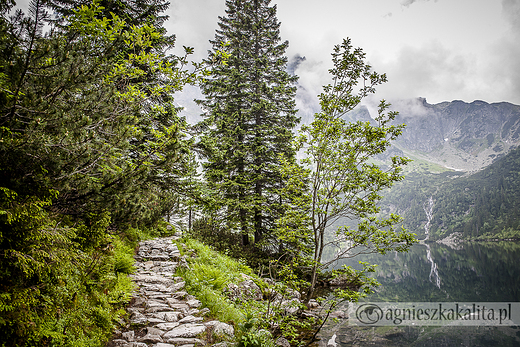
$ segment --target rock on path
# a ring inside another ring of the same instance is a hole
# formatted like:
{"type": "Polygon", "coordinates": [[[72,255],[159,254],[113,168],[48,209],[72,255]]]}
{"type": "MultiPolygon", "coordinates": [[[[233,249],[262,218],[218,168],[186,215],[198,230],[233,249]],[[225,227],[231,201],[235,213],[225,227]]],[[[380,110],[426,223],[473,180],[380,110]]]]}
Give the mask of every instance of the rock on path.
{"type": "Polygon", "coordinates": [[[233,326],[217,321],[210,321],[204,322],[204,315],[210,310],[206,309],[199,309],[201,302],[184,290],[185,283],[181,277],[175,277],[176,268],[187,264],[173,241],[180,237],[178,236],[160,238],[141,242],[135,257],[137,270],[132,276],[139,289],[135,293],[128,309],[130,316],[130,321],[122,331],[117,331],[114,339],[108,343],[106,347],[191,347],[207,345],[206,341],[202,339],[201,335],[209,336],[213,332],[222,332],[229,337],[233,338],[233,326]],[[215,329],[216,325],[220,329],[215,329]]]}

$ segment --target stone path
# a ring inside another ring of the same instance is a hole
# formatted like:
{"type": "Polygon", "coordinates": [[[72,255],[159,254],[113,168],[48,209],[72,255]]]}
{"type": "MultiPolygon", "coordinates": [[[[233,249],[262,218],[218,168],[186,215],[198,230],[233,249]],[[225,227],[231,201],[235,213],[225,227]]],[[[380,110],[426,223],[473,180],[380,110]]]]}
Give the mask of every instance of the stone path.
{"type": "MultiPolygon", "coordinates": [[[[180,253],[177,247],[173,242],[178,236],[155,239],[141,242],[136,257],[137,272],[132,276],[139,288],[129,306],[130,320],[123,331],[116,332],[116,338],[109,342],[107,347],[192,347],[208,345],[207,340],[232,338],[234,334],[233,327],[229,325],[218,321],[205,319],[204,315],[208,313],[209,309],[200,309],[201,302],[184,290],[185,283],[181,277],[174,277],[177,266],[188,266],[186,260],[180,253]]],[[[225,342],[213,346],[227,346],[225,342]]]]}

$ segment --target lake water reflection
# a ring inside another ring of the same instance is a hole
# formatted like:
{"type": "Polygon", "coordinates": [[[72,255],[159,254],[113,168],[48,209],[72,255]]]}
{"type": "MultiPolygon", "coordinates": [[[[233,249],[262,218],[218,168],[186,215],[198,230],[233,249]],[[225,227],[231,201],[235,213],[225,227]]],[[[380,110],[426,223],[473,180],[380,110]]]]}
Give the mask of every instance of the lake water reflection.
{"type": "MultiPolygon", "coordinates": [[[[412,247],[408,253],[392,253],[384,256],[374,255],[349,260],[337,265],[338,267],[344,264],[356,267],[360,260],[380,265],[375,275],[381,285],[366,301],[417,302],[520,302],[520,242],[502,241],[500,242],[473,242],[450,246],[436,243],[417,244],[412,247]]],[[[344,320],[336,323],[331,321],[323,331],[320,346],[326,346],[331,337],[336,334],[334,341],[339,346],[520,346],[520,327],[351,327],[344,320]]]]}

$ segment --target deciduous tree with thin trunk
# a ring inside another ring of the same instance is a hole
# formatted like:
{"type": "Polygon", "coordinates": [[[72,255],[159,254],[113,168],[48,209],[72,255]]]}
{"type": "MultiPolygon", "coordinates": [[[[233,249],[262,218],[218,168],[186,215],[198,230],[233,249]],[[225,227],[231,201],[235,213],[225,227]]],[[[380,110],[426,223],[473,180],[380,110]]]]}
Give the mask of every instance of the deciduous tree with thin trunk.
{"type": "MultiPolygon", "coordinates": [[[[390,146],[390,142],[400,135],[404,126],[391,124],[397,113],[388,110],[389,105],[383,99],[379,106],[378,114],[373,121],[349,122],[343,117],[358,105],[364,97],[375,92],[375,86],[387,81],[386,75],[373,72],[371,66],[365,62],[365,53],[359,48],[354,50],[349,39],[334,47],[332,55],[333,68],[329,70],[332,76],[332,83],[324,87],[324,92],[319,95],[321,110],[310,125],[302,126],[295,148],[305,153],[305,157],[299,164],[282,158],[284,175],[288,180],[289,186],[284,190],[291,212],[278,221],[279,237],[283,242],[309,246],[301,255],[309,254],[308,276],[310,283],[306,289],[306,302],[311,299],[315,291],[319,274],[327,270],[330,265],[339,260],[369,253],[384,253],[391,250],[405,251],[415,242],[414,234],[395,227],[401,220],[400,216],[377,217],[382,191],[402,179],[402,167],[409,159],[402,157],[392,157],[390,163],[383,168],[373,163],[372,158],[385,151],[390,146]],[[345,219],[358,220],[357,227],[345,227],[345,219]],[[326,248],[335,249],[335,255],[325,260],[324,253],[326,248]],[[306,183],[302,189],[302,182],[306,183]]],[[[364,287],[363,274],[347,268],[344,272],[356,287],[364,287]]],[[[348,299],[357,300],[361,293],[353,289],[338,293],[348,299]]]]}

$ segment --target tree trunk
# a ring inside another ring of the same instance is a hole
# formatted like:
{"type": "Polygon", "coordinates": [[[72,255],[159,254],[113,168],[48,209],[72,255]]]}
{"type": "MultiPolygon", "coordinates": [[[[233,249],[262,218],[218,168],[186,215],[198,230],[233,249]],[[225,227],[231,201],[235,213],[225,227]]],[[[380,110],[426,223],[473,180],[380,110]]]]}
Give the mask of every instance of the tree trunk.
{"type": "Polygon", "coordinates": [[[306,305],[307,305],[312,298],[314,294],[316,288],[317,278],[317,267],[315,264],[313,267],[311,278],[311,283],[307,291],[307,293],[303,303],[306,305]]]}

